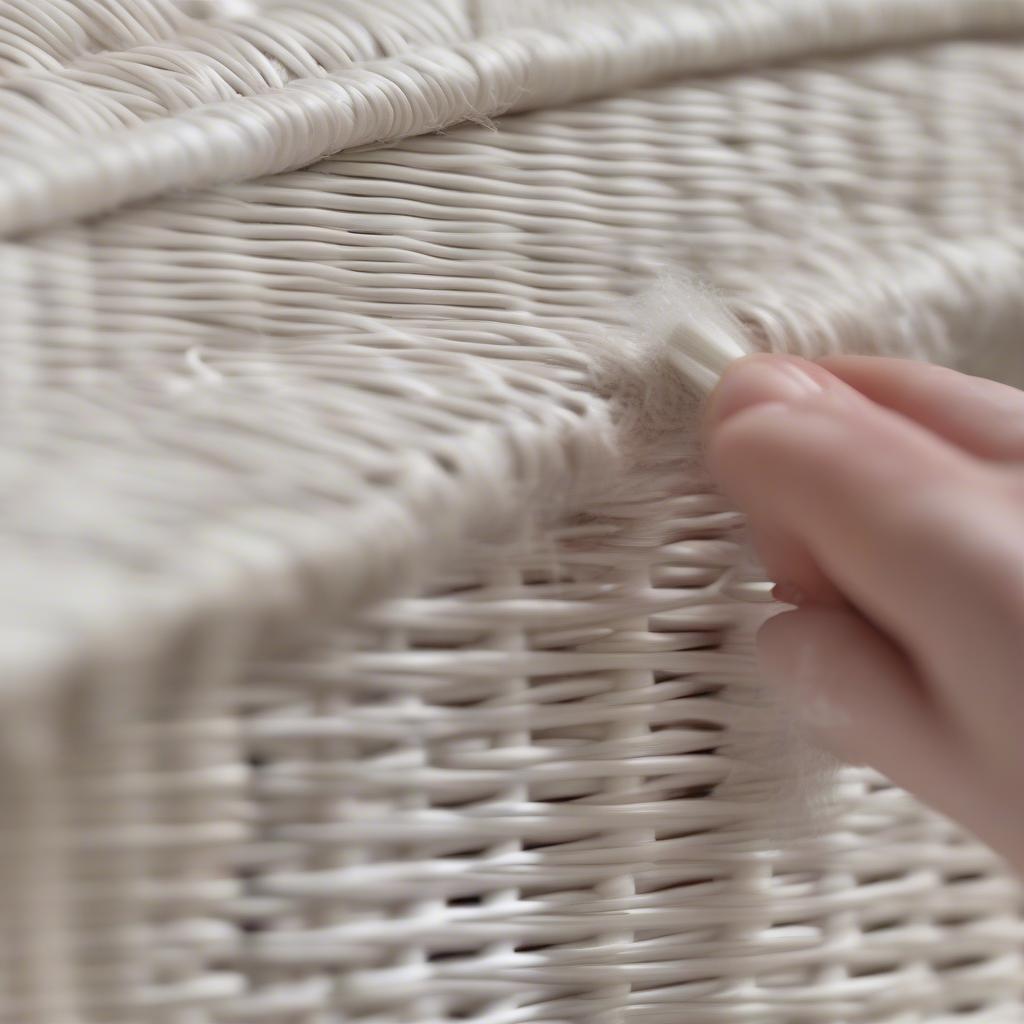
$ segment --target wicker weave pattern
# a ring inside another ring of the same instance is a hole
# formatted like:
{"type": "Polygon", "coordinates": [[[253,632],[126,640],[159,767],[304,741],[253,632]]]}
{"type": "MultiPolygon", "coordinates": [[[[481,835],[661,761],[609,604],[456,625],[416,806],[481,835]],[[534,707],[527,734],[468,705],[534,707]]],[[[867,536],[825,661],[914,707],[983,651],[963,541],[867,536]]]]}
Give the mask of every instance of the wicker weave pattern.
{"type": "Polygon", "coordinates": [[[691,458],[692,394],[663,358],[666,311],[649,309],[634,324],[624,301],[666,266],[681,266],[712,284],[756,345],[792,351],[883,350],[952,361],[1017,333],[1022,311],[1021,47],[1015,38],[938,42],[939,37],[1024,27],[1017,2],[860,3],[607,3],[581,29],[579,4],[315,3],[19,3],[1,16],[0,333],[5,353],[0,544],[3,676],[0,735],[0,1022],[15,1024],[232,1024],[612,1022],[1020,1022],[1020,891],[989,854],[871,774],[849,768],[828,788],[752,673],[747,633],[767,608],[744,560],[736,515],[709,494],[691,458]],[[426,135],[431,128],[510,109],[523,112],[426,135]],[[927,45],[829,57],[892,39],[927,45]]]}

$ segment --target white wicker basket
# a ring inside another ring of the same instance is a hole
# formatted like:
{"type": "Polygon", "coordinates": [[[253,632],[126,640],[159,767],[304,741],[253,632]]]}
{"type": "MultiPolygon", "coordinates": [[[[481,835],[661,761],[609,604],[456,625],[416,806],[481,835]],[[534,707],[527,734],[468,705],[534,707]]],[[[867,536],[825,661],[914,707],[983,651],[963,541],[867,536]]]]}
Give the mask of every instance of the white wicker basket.
{"type": "Polygon", "coordinates": [[[1022,1022],[1022,892],[993,856],[867,770],[845,768],[825,782],[755,676],[748,645],[763,589],[744,566],[736,514],[709,492],[692,457],[693,391],[670,358],[675,321],[698,333],[713,321],[671,291],[632,322],[626,299],[667,267],[700,277],[743,326],[750,345],[797,352],[886,351],[954,362],[984,356],[1019,333],[1024,309],[1024,2],[1004,0],[4,0],[0,9],[0,327],[4,356],[0,477],[0,1023],[5,1024],[812,1024],[1022,1022]]]}

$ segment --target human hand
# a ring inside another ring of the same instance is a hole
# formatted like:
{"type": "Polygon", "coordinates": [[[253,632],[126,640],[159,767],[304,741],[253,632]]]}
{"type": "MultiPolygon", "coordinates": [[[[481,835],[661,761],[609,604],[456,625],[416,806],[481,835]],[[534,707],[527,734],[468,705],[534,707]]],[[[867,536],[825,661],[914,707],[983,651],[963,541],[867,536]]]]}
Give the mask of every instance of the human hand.
{"type": "Polygon", "coordinates": [[[796,357],[761,355],[742,359],[726,371],[706,413],[708,461],[714,479],[748,516],[751,536],[782,601],[799,607],[771,618],[757,638],[761,668],[797,709],[814,708],[812,731],[841,758],[871,765],[964,825],[1024,870],[1024,392],[935,366],[872,357],[834,357],[814,363],[796,357]]]}

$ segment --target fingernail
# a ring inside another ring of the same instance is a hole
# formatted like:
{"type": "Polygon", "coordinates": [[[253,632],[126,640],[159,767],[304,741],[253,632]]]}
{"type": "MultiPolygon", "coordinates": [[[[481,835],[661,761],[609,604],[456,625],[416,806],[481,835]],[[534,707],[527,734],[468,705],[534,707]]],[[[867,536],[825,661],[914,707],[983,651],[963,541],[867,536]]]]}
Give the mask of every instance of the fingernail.
{"type": "Polygon", "coordinates": [[[829,372],[797,357],[765,354],[759,354],[740,359],[729,367],[709,399],[705,417],[706,427],[716,427],[739,412],[759,404],[791,402],[823,391],[829,372]]]}
{"type": "MultiPolygon", "coordinates": [[[[852,720],[848,709],[835,701],[831,695],[835,688],[830,679],[834,667],[826,650],[820,647],[813,636],[801,635],[802,631],[789,629],[781,634],[766,627],[758,637],[758,660],[765,678],[777,689],[784,703],[795,716],[814,729],[837,730],[850,726],[852,720]]],[[[807,613],[801,612],[783,612],[779,619],[791,624],[807,613]]]]}
{"type": "Polygon", "coordinates": [[[772,594],[777,602],[794,606],[800,606],[808,603],[808,595],[799,587],[791,583],[784,581],[775,584],[772,590],[772,594]]]}
{"type": "Polygon", "coordinates": [[[789,706],[801,722],[815,730],[824,730],[833,731],[849,729],[853,722],[847,710],[821,694],[805,694],[801,700],[789,702],[789,706]]]}

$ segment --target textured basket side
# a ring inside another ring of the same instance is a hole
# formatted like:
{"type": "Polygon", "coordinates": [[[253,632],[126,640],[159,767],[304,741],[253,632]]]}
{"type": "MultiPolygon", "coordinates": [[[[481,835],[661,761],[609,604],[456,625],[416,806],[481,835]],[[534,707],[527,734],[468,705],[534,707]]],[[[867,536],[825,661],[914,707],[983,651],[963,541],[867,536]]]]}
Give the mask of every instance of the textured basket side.
{"type": "Polygon", "coordinates": [[[715,644],[739,610],[699,590],[731,562],[719,506],[702,496],[615,513],[616,480],[650,437],[682,428],[694,410],[664,370],[658,332],[628,327],[622,301],[669,263],[709,281],[759,344],[796,351],[866,350],[955,359],[962,346],[1010,336],[1020,313],[1020,50],[978,42],[679,83],[343,156],[300,172],[180,196],[9,243],[0,252],[5,377],[0,607],[17,644],[4,645],[2,947],[0,1012],[19,1024],[323,1023],[325,1014],[391,1020],[572,1021],[729,1021],[940,1020],[961,1006],[985,1023],[1013,1019],[1020,976],[1018,891],[987,855],[897,793],[856,772],[840,786],[839,825],[816,838],[771,831],[757,815],[780,806],[779,724],[766,729],[744,652],[715,644]],[[537,554],[529,544],[455,568],[465,538],[504,538],[517,520],[564,524],[566,507],[591,512],[537,554]],[[676,536],[637,526],[677,521],[676,536]],[[774,763],[777,781],[742,768],[774,763]],[[315,613],[327,634],[301,636],[315,613]],[[256,646],[280,659],[252,666],[256,646]]]}
{"type": "Polygon", "coordinates": [[[212,965],[211,956],[235,930],[219,909],[238,894],[234,852],[249,833],[240,729],[225,689],[241,670],[240,633],[225,616],[214,622],[195,623],[167,638],[136,633],[136,642],[113,645],[76,664],[73,677],[41,678],[7,709],[0,746],[4,758],[0,813],[0,1020],[14,1024],[128,1024],[187,1020],[193,1002],[203,1006],[241,991],[240,980],[212,965]]]}
{"type": "MultiPolygon", "coordinates": [[[[241,677],[182,667],[176,708],[156,708],[155,724],[127,732],[149,752],[149,771],[127,764],[98,785],[109,808],[93,830],[124,804],[126,782],[146,806],[137,941],[121,950],[116,984],[66,994],[79,1019],[308,1024],[338,1016],[351,1021],[572,1021],[717,1022],[926,1021],[1013,1021],[1022,991],[1020,890],[992,856],[868,772],[848,770],[829,788],[752,674],[746,633],[758,588],[738,576],[737,517],[716,498],[686,488],[684,468],[668,465],[558,527],[509,543],[472,547],[422,594],[371,607],[354,623],[300,631],[281,653],[258,658],[241,677]]],[[[81,979],[104,928],[79,920],[66,934],[79,955],[66,958],[81,979]]],[[[71,901],[111,896],[110,874],[70,877],[71,901]]],[[[29,1003],[16,1017],[33,1024],[62,1019],[29,1003]]],[[[125,865],[124,831],[108,849],[125,865]]]]}
{"type": "Polygon", "coordinates": [[[250,910],[237,962],[256,983],[250,996],[226,1009],[226,1020],[249,1021],[272,999],[301,1001],[308,1016],[331,1011],[352,1019],[533,1019],[578,1014],[585,1004],[600,1021],[629,1001],[629,971],[614,967],[634,939],[625,911],[636,902],[638,864],[677,856],[667,875],[692,883],[712,870],[725,886],[754,897],[758,879],[743,862],[710,867],[742,813],[735,804],[704,799],[729,775],[731,760],[710,754],[735,709],[715,696],[731,658],[712,649],[731,613],[715,581],[734,558],[730,545],[711,539],[735,519],[714,500],[694,495],[660,503],[657,523],[643,499],[606,507],[536,546],[526,543],[471,559],[430,595],[373,609],[355,632],[329,634],[295,658],[262,665],[241,691],[247,742],[253,752],[258,857],[249,874],[250,910]],[[674,551],[686,539],[694,551],[674,551]]]}

